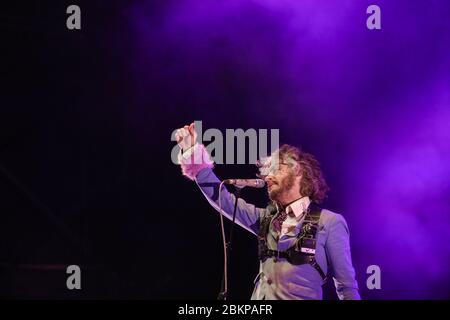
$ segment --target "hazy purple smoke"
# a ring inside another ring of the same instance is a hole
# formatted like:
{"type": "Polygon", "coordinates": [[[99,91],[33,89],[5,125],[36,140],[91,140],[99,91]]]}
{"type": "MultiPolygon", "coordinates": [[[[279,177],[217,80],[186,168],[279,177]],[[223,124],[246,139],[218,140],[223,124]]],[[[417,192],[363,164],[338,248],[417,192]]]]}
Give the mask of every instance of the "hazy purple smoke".
{"type": "Polygon", "coordinates": [[[169,1],[159,7],[144,2],[130,8],[127,15],[136,35],[136,45],[132,53],[132,63],[136,72],[136,82],[143,85],[136,94],[146,100],[147,87],[154,88],[153,95],[167,97],[165,113],[190,118],[188,107],[202,120],[233,122],[238,120],[229,108],[238,108],[242,118],[261,126],[280,128],[298,144],[314,146],[314,150],[340,181],[340,190],[333,190],[344,198],[345,214],[351,227],[354,257],[364,295],[368,298],[449,298],[450,277],[447,270],[450,259],[450,81],[450,2],[446,1],[324,1],[287,1],[275,0],[241,1],[193,0],[187,1],[169,1]],[[364,290],[365,268],[371,264],[380,265],[382,270],[382,290],[377,292],[364,290]],[[370,31],[365,27],[367,5],[377,3],[382,9],[382,30],[370,31]]]}

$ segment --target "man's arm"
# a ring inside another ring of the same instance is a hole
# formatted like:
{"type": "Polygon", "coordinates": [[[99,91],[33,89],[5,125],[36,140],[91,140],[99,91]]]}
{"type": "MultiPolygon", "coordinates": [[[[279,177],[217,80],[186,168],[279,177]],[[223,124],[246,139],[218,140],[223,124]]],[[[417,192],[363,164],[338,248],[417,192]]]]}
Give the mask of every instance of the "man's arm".
{"type": "MultiPolygon", "coordinates": [[[[216,210],[220,212],[229,219],[232,220],[235,202],[235,196],[231,194],[223,185],[220,194],[220,202],[219,199],[219,191],[220,181],[214,173],[212,169],[213,165],[208,153],[203,145],[196,144],[184,152],[179,154],[179,162],[181,166],[183,174],[190,179],[195,181],[208,201],[216,210]],[[219,206],[221,206],[221,211],[219,206]]],[[[246,203],[243,199],[239,198],[236,210],[236,223],[252,233],[257,234],[259,229],[259,221],[260,215],[264,209],[255,207],[253,204],[246,203]]]]}
{"type": "MultiPolygon", "coordinates": [[[[207,168],[199,172],[195,180],[198,185],[210,204],[218,211],[220,212],[219,204],[220,204],[222,210],[222,214],[229,219],[232,220],[235,202],[235,196],[227,191],[227,189],[223,186],[220,195],[222,200],[219,202],[219,188],[220,182],[219,180],[211,169],[207,168]]],[[[252,204],[247,203],[243,199],[239,198],[236,210],[236,222],[241,226],[252,233],[257,234],[259,229],[259,220],[262,208],[258,208],[252,204]]]]}
{"type": "Polygon", "coordinates": [[[361,300],[358,290],[358,286],[355,277],[355,271],[352,264],[349,237],[349,232],[347,224],[344,218],[341,215],[337,214],[331,223],[328,238],[326,244],[326,250],[330,261],[330,265],[338,297],[342,300],[361,300]]]}

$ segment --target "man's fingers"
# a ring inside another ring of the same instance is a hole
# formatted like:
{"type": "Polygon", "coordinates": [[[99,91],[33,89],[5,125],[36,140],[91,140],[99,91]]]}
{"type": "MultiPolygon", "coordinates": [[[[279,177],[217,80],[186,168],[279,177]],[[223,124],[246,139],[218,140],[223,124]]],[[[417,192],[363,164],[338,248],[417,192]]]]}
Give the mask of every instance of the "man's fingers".
{"type": "Polygon", "coordinates": [[[193,142],[191,141],[195,140],[196,133],[195,130],[195,124],[193,123],[189,124],[191,125],[186,125],[176,131],[175,136],[177,143],[181,143],[186,137],[186,143],[193,144],[193,142]],[[187,139],[190,137],[192,139],[187,139]]]}
{"type": "Polygon", "coordinates": [[[180,143],[183,139],[183,137],[182,137],[180,129],[178,129],[175,134],[175,136],[177,143],[180,143]]]}
{"type": "Polygon", "coordinates": [[[192,122],[189,126],[189,132],[193,137],[195,133],[195,124],[193,123],[192,122]]]}
{"type": "Polygon", "coordinates": [[[188,128],[186,125],[185,128],[180,129],[180,130],[182,137],[186,137],[190,135],[189,134],[188,128]]]}

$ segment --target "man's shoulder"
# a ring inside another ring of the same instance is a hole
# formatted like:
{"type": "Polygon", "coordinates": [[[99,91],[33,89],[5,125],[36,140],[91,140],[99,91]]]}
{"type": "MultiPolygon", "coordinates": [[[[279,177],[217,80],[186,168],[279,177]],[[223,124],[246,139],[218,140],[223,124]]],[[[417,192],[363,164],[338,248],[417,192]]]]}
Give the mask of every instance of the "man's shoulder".
{"type": "Polygon", "coordinates": [[[323,208],[321,212],[320,223],[324,225],[330,225],[337,222],[338,221],[342,220],[345,221],[344,217],[340,214],[332,211],[328,209],[323,208]]]}

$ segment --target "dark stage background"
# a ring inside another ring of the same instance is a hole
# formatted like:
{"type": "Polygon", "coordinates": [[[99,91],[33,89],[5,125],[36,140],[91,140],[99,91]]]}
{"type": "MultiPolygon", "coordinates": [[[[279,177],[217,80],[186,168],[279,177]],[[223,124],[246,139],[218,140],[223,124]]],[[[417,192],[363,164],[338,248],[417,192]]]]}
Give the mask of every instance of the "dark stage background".
{"type": "MultiPolygon", "coordinates": [[[[449,299],[450,225],[450,126],[450,3],[446,1],[251,1],[15,1],[0,4],[2,69],[0,132],[0,296],[8,298],[72,298],[215,299],[220,288],[222,259],[219,218],[192,182],[182,177],[179,168],[170,161],[172,130],[196,120],[202,120],[204,128],[280,129],[280,142],[299,145],[319,158],[331,190],[324,207],[344,215],[350,227],[353,260],[363,299],[449,299]],[[71,263],[82,266],[82,291],[67,291],[65,267],[71,263]],[[81,6],[82,30],[70,31],[66,28],[66,7],[72,3],[81,6]],[[366,9],[372,3],[382,7],[382,30],[366,29],[366,9]],[[382,290],[367,290],[367,266],[380,265],[382,274],[382,290]]],[[[241,229],[236,230],[230,275],[230,299],[249,299],[258,267],[255,237],[241,229]]],[[[221,178],[253,177],[257,169],[251,165],[217,165],[216,172],[221,178]]],[[[267,204],[265,192],[245,189],[243,197],[261,207],[267,204]]],[[[325,287],[325,299],[336,299],[332,280],[325,287]]]]}

